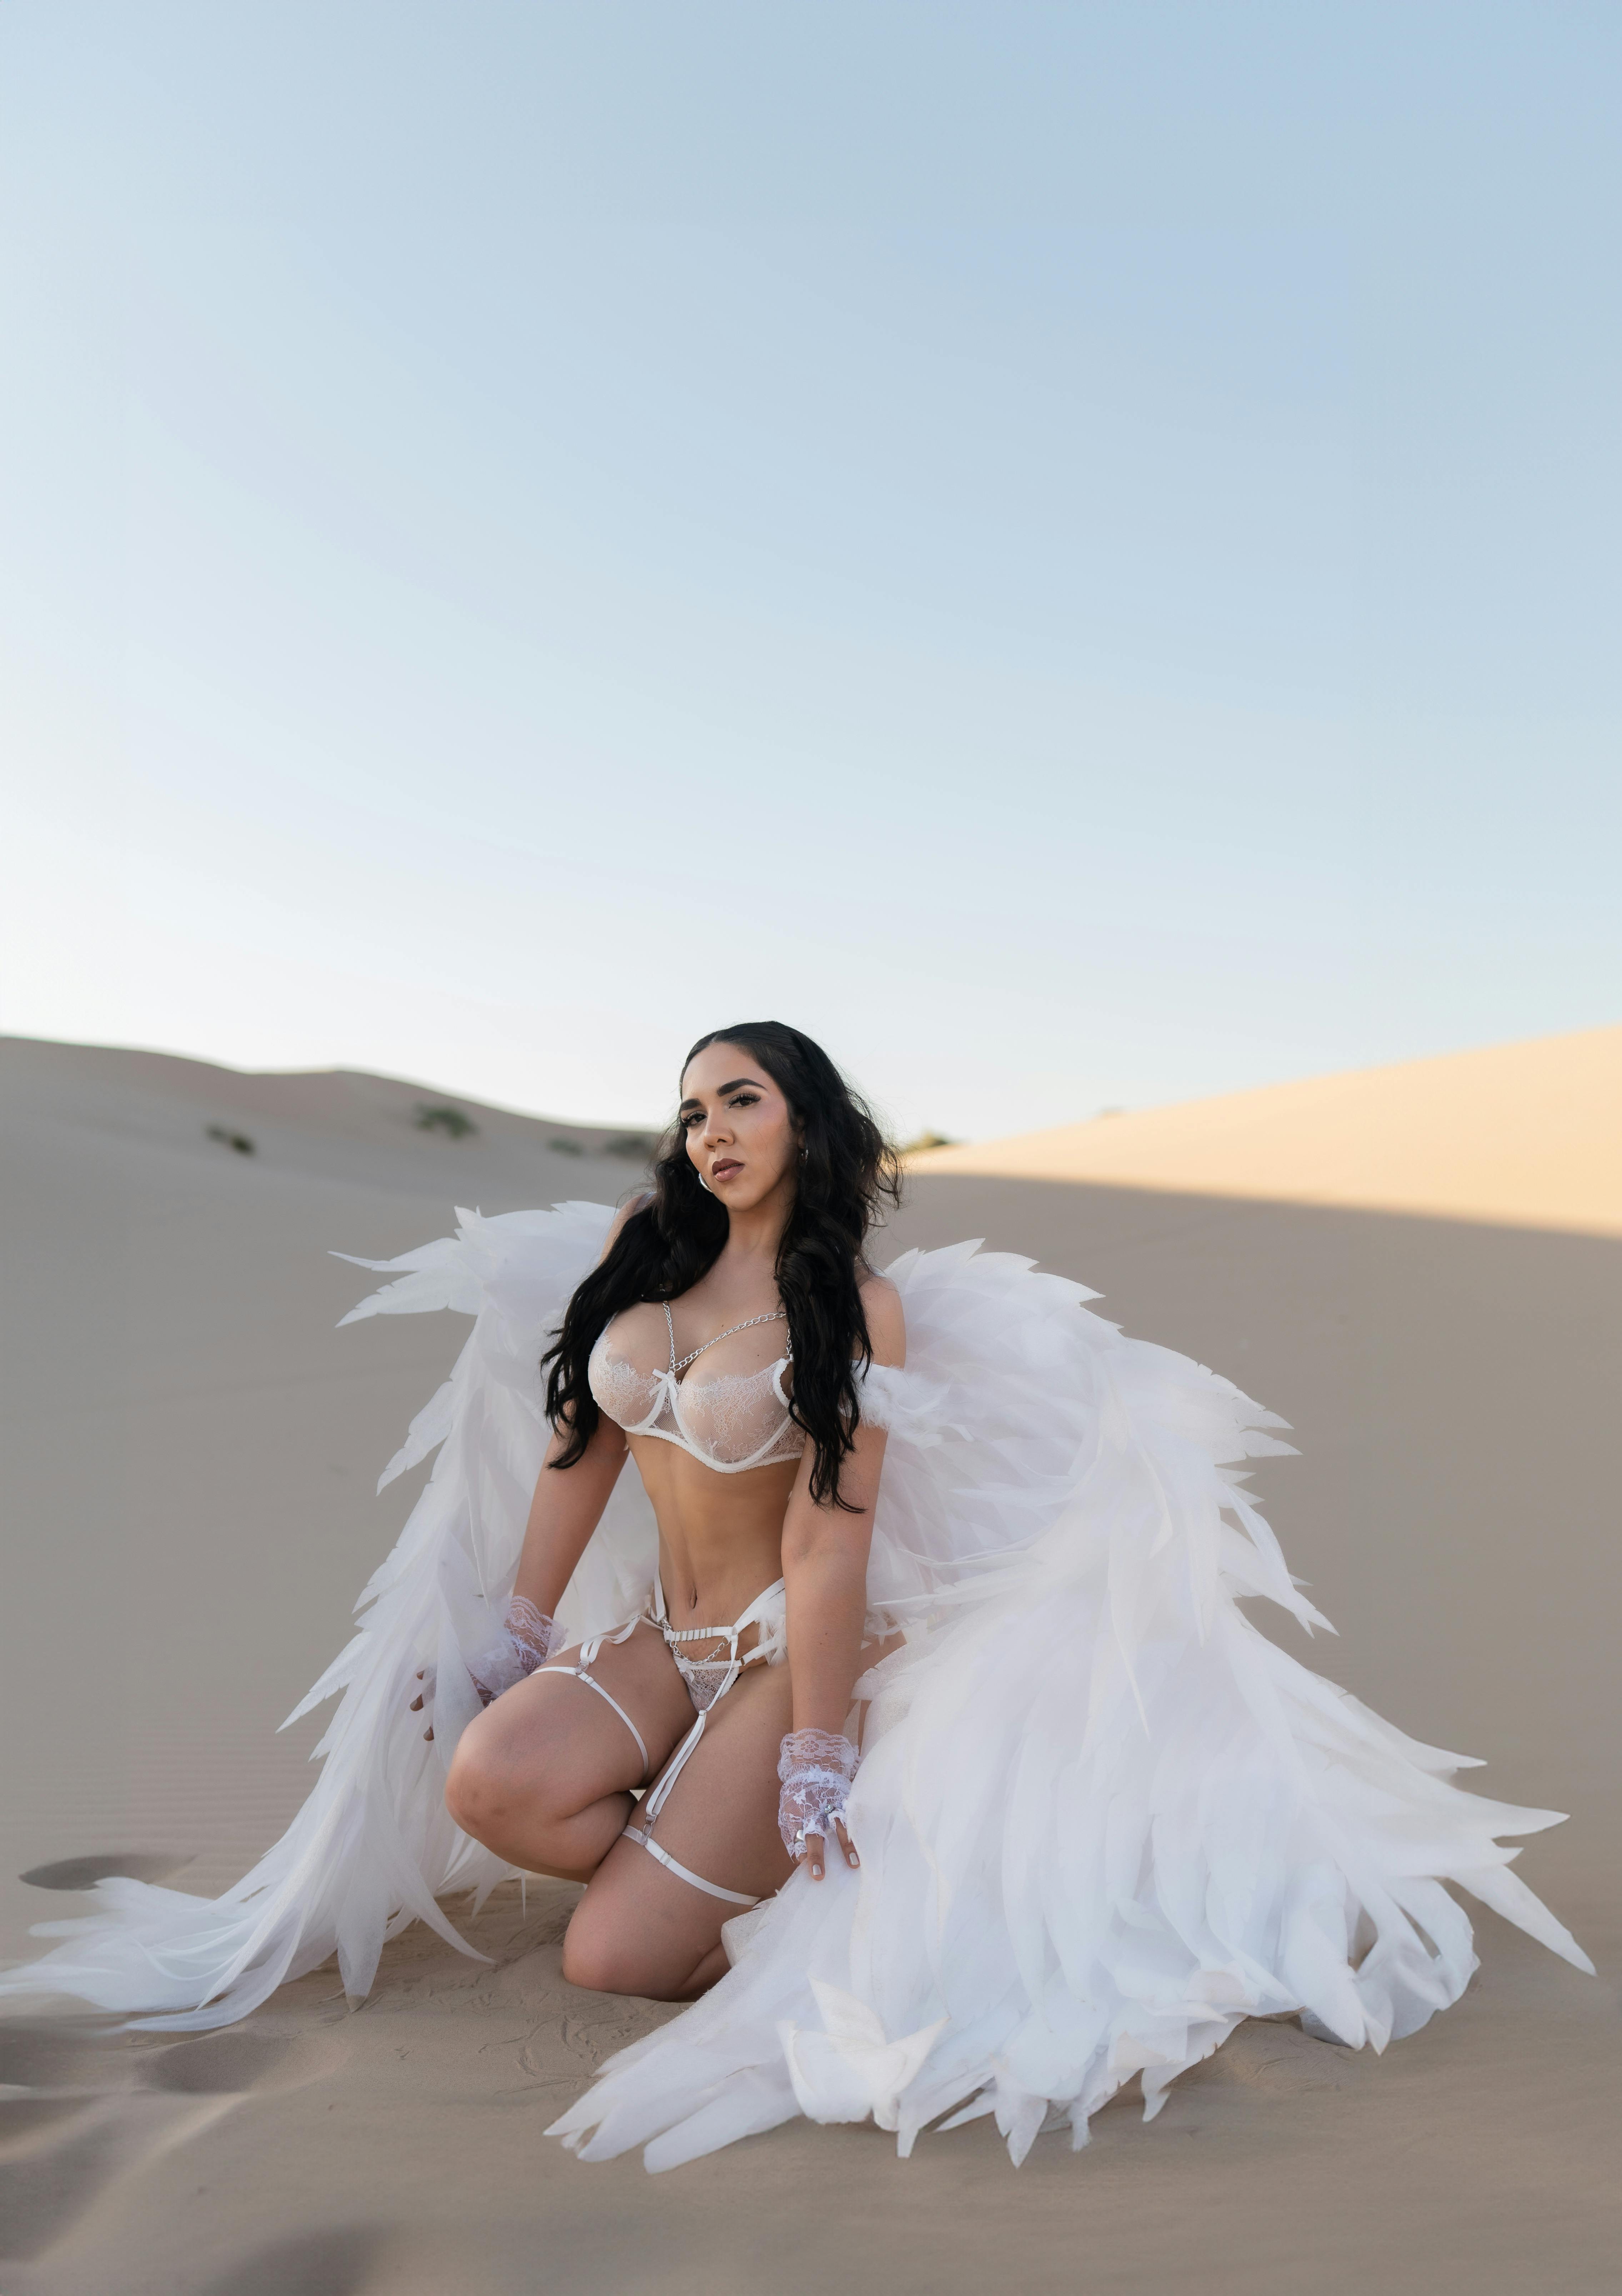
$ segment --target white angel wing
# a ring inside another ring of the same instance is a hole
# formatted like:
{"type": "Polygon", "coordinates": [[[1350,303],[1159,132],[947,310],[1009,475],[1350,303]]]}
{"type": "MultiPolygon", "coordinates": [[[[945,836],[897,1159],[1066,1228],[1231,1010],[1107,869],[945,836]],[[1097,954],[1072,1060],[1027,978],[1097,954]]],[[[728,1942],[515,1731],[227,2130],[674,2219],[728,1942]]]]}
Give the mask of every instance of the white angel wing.
{"type": "MultiPolygon", "coordinates": [[[[443,1483],[442,1502],[430,1520],[449,1523],[462,1563],[451,1575],[476,1591],[457,1647],[465,1657],[488,1645],[511,1590],[528,1511],[548,1439],[538,1367],[574,1289],[600,1256],[613,1209],[573,1201],[548,1210],[485,1218],[459,1210],[457,1234],[389,1261],[353,1260],[380,1272],[408,1271],[342,1317],[344,1324],[374,1316],[455,1308],[478,1319],[452,1376],[412,1423],[406,1442],[380,1479],[379,1490],[454,1434],[429,1488],[443,1483]]],[[[559,1608],[559,1621],[570,1641],[618,1626],[638,1607],[657,1567],[657,1533],[651,1507],[636,1477],[623,1475],[559,1608]]],[[[384,1592],[404,1561],[405,1536],[362,1596],[360,1608],[384,1592]]],[[[305,1700],[291,1721],[337,1685],[336,1670],[305,1700]]]]}
{"type": "Polygon", "coordinates": [[[982,1600],[1005,1569],[1067,1517],[1086,1523],[1089,1552],[1107,1539],[1110,1625],[1127,1666],[1163,1587],[1173,1581],[1187,1589],[1202,1639],[1216,1619],[1220,1590],[1269,1597],[1310,1628],[1328,1625],[1294,1587],[1274,1535],[1242,1486],[1241,1461],[1292,1451],[1272,1432],[1285,1424],[1224,1379],[1166,1349],[1131,1341],[1085,1307],[1096,1294],[1069,1280],[1035,1273],[1030,1260],[965,1244],[905,1255],[885,1271],[902,1296],[907,1338],[907,1370],[869,1369],[863,1409],[889,1431],[869,1574],[869,1606],[902,1625],[949,1605],[982,1600]]]}
{"type": "MultiPolygon", "coordinates": [[[[36,1931],[68,1940],[41,1961],[0,1975],[0,1993],[67,1992],[113,2011],[162,2012],[149,2021],[164,2030],[197,2030],[232,2021],[336,1951],[346,1991],[354,1998],[369,1991],[383,1941],[418,1917],[471,1955],[435,1900],[452,1890],[486,1890],[512,1870],[455,1828],[443,1809],[444,1773],[460,1730],[479,1709],[464,1660],[491,1641],[505,1606],[547,1438],[537,1365],[574,1289],[599,1256],[613,1211],[599,1204],[576,1203],[488,1218],[462,1210],[456,1234],[388,1262],[357,1261],[399,1276],[344,1319],[450,1308],[475,1320],[453,1374],[415,1420],[379,1488],[439,1447],[431,1475],[393,1550],[360,1596],[363,1626],[288,1720],[340,1692],[342,1699],[316,1751],[324,1762],[317,1784],[285,1835],[235,1887],[213,1901],[119,1877],[98,1884],[95,1914],[36,1931]],[[433,1742],[408,1710],[417,1669],[437,1667],[433,1742]]],[[[639,1607],[655,1567],[654,1524],[639,1482],[625,1475],[559,1611],[572,1635],[612,1626],[639,1607]]]]}
{"type": "Polygon", "coordinates": [[[1211,2052],[1246,2015],[1309,2009],[1347,2042],[1382,2046],[1458,1997],[1474,1966],[1469,1921],[1442,1882],[1471,1890],[1581,1969],[1592,1966],[1569,1935],[1509,1871],[1496,1836],[1552,1824],[1555,1815],[1475,1799],[1448,1782],[1462,1759],[1418,1745],[1264,1638],[1238,1604],[1263,1594],[1309,1628],[1326,1624],[1300,1594],[1241,1479],[1246,1458],[1283,1450],[1277,1421],[1216,1374],[1168,1350],[1132,1341],[1085,1309],[1080,1288],[963,1246],[907,1256],[890,1269],[906,1310],[908,1370],[869,1377],[870,1404],[890,1428],[875,1525],[872,1598],[906,1627],[907,1643],[856,1685],[872,1702],[848,1815],[863,1866],[791,1879],[776,1898],[727,1925],[731,1972],[684,2014],[617,2058],[553,2129],[588,2160],[643,2145],[649,2168],[666,2169],[791,2116],[878,2121],[906,2149],[938,2115],[994,2113],[1017,2161],[1044,2126],[1066,2126],[1080,2144],[1091,2113],[1135,2074],[1152,2115],[1175,2076],[1211,2052]]]}

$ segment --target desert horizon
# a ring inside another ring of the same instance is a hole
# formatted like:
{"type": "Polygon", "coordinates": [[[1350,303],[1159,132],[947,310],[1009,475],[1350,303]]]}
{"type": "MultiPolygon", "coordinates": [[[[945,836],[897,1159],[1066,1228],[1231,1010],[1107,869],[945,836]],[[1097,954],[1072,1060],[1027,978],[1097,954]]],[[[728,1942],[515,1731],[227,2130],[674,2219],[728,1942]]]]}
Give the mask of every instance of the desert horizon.
{"type": "MultiPolygon", "coordinates": [[[[1135,1107],[1105,1109],[1066,1125],[983,1138],[902,1143],[910,1172],[1058,1180],[1415,1214],[1602,1235],[1622,1232],[1622,1023],[1135,1107]]],[[[356,1067],[249,1068],[151,1047],[0,1036],[0,1046],[35,1047],[43,1060],[87,1056],[137,1089],[143,1075],[162,1078],[164,1090],[234,1114],[355,1131],[375,1111],[408,1118],[413,1129],[454,1141],[490,1134],[505,1142],[542,1133],[551,1152],[636,1162],[658,1139],[660,1127],[558,1117],[489,1101],[468,1092],[356,1067]]]]}

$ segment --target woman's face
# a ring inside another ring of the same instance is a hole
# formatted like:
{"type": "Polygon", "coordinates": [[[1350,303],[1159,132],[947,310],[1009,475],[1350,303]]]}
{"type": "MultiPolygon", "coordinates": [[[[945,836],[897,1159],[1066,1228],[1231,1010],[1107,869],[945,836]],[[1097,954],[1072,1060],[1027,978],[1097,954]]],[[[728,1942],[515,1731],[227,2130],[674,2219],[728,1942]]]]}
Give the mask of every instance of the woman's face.
{"type": "Polygon", "coordinates": [[[719,1201],[734,1212],[750,1211],[786,1184],[791,1188],[800,1145],[790,1103],[762,1065],[742,1046],[720,1039],[694,1056],[684,1076],[679,1116],[691,1162],[719,1201]]]}

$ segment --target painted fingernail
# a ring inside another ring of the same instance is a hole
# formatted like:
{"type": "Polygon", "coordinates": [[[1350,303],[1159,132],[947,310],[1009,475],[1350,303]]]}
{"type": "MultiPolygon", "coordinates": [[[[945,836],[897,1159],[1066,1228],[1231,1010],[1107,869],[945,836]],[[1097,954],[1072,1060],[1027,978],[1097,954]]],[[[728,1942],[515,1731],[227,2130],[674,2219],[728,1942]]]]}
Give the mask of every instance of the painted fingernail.
{"type": "Polygon", "coordinates": [[[424,1742],[431,1742],[434,1738],[434,1730],[430,1727],[423,1733],[424,1742]]]}

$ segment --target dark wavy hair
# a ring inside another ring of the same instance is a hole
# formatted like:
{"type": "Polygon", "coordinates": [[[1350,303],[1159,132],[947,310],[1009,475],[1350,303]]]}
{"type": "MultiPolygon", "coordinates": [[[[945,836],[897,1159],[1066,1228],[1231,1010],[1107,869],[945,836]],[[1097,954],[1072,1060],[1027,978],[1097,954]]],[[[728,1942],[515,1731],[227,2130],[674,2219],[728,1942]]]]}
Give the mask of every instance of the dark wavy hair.
{"type": "MultiPolygon", "coordinates": [[[[717,1041],[736,1043],[764,1069],[788,1101],[802,1144],[795,1201],[779,1245],[774,1272],[791,1335],[793,1371],[790,1413],[815,1448],[810,1488],[814,1499],[844,1509],[839,1479],[860,1420],[856,1369],[871,1362],[871,1344],[858,1285],[868,1268],[864,1245],[884,1202],[899,1203],[901,1168],[871,1112],[818,1045],[782,1022],[762,1021],[711,1031],[691,1048],[682,1068],[717,1041]]],[[[725,1208],[700,1187],[679,1120],[664,1136],[652,1168],[652,1192],[627,1219],[612,1248],[574,1292],[554,1344],[543,1357],[547,1417],[566,1439],[552,1465],[568,1469],[582,1457],[601,1418],[586,1379],[589,1355],[602,1329],[619,1312],[639,1302],[672,1302],[691,1289],[717,1261],[729,1232],[725,1208]]]]}

